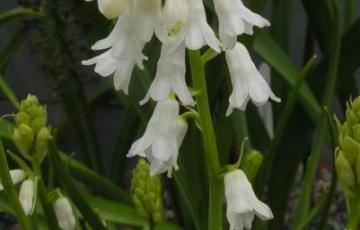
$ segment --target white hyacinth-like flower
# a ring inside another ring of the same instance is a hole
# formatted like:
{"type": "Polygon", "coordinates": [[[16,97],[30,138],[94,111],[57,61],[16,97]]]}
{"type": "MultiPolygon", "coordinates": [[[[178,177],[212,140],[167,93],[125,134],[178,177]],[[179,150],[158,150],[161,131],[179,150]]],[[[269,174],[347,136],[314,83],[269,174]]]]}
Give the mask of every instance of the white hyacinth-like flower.
{"type": "MultiPolygon", "coordinates": [[[[13,169],[15,170],[10,170],[10,176],[13,184],[17,184],[23,181],[26,177],[26,175],[24,171],[20,169],[13,169]]],[[[2,184],[1,182],[0,184],[0,191],[4,189],[3,185],[2,184]]]]}
{"type": "MultiPolygon", "coordinates": [[[[98,0],[98,6],[99,10],[106,18],[111,19],[118,17],[126,8],[128,3],[128,0],[98,0]]],[[[93,1],[91,0],[85,0],[88,1],[93,1]]]]}
{"type": "Polygon", "coordinates": [[[163,43],[160,57],[157,64],[157,68],[156,75],[149,89],[147,94],[144,99],[139,103],[144,104],[151,98],[156,101],[166,100],[172,89],[184,105],[194,106],[195,103],[185,81],[186,66],[185,59],[185,46],[181,45],[174,49],[174,42],[169,42],[167,43],[163,43]]]}
{"type": "Polygon", "coordinates": [[[276,102],[282,101],[277,97],[275,95],[257,69],[251,58],[249,53],[245,46],[240,43],[236,43],[234,48],[226,51],[226,59],[228,66],[232,83],[233,91],[229,99],[229,107],[226,114],[228,117],[232,112],[234,108],[236,108],[241,110],[245,110],[247,104],[250,99],[255,105],[260,106],[269,100],[269,98],[276,102]]]}
{"type": "Polygon", "coordinates": [[[226,215],[230,225],[230,230],[234,230],[251,229],[253,220],[256,214],[261,220],[268,220],[274,218],[271,209],[264,203],[259,200],[256,196],[254,192],[251,184],[243,171],[238,169],[230,172],[226,174],[224,178],[225,192],[225,196],[227,204],[226,215]]]}
{"type": "Polygon", "coordinates": [[[151,165],[150,170],[150,175],[156,175],[168,171],[168,176],[171,176],[172,168],[176,170],[178,169],[177,160],[179,148],[186,133],[187,129],[187,123],[179,118],[179,105],[177,101],[172,99],[168,99],[163,101],[159,101],[156,106],[152,116],[149,121],[144,134],[141,138],[134,142],[127,156],[132,157],[137,155],[148,159],[151,165]]]}
{"type": "Polygon", "coordinates": [[[172,40],[173,38],[178,45],[184,43],[186,47],[192,50],[196,50],[201,48],[205,45],[209,45],[211,48],[217,52],[220,52],[220,43],[212,29],[207,23],[205,9],[202,0],[166,0],[163,15],[163,23],[167,29],[167,39],[164,40],[162,36],[158,38],[164,42],[169,39],[172,40]]]}
{"type": "Polygon", "coordinates": [[[262,28],[270,25],[269,21],[257,14],[251,11],[243,4],[242,0],[214,0],[215,9],[218,16],[219,22],[219,33],[220,39],[222,43],[225,48],[233,48],[235,45],[237,40],[237,36],[245,33],[251,35],[253,34],[253,27],[256,26],[262,28]]]}
{"type": "Polygon", "coordinates": [[[62,230],[71,230],[75,229],[76,224],[76,220],[74,214],[71,204],[67,198],[63,196],[57,198],[53,205],[54,210],[59,226],[62,230]]]}
{"type": "Polygon", "coordinates": [[[133,69],[137,65],[140,69],[144,69],[143,60],[147,60],[147,58],[142,52],[145,45],[151,38],[154,32],[158,30],[161,13],[161,0],[134,0],[129,2],[128,6],[124,13],[119,17],[113,30],[108,37],[97,42],[92,47],[93,50],[106,50],[105,52],[89,60],[83,61],[83,65],[95,65],[95,71],[102,76],[106,77],[114,74],[114,85],[116,90],[121,90],[126,94],[128,93],[128,89],[133,69]]]}
{"type": "Polygon", "coordinates": [[[37,194],[37,179],[35,178],[31,178],[26,180],[21,184],[19,195],[19,199],[23,209],[25,215],[31,215],[33,212],[36,204],[37,194]]]}

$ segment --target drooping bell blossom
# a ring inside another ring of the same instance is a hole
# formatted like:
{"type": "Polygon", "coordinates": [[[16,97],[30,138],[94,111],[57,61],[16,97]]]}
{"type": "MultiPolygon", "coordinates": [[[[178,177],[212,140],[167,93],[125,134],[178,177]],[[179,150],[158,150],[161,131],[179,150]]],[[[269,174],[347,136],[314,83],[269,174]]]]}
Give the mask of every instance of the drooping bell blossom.
{"type": "Polygon", "coordinates": [[[106,77],[114,74],[114,81],[115,89],[124,91],[126,95],[128,92],[128,87],[135,64],[141,69],[143,69],[143,60],[147,60],[147,58],[142,52],[145,45],[151,38],[154,32],[158,30],[159,23],[161,12],[161,0],[134,0],[129,2],[129,5],[123,14],[119,17],[115,26],[109,36],[95,43],[92,47],[93,50],[106,50],[105,52],[89,60],[83,61],[83,65],[91,65],[95,64],[95,71],[102,76],[106,77]]]}
{"type": "MultiPolygon", "coordinates": [[[[20,169],[13,169],[15,170],[10,170],[10,176],[13,184],[17,184],[23,181],[26,177],[26,175],[24,171],[20,169]]],[[[0,184],[0,191],[4,189],[3,185],[2,184],[1,182],[0,184]]]]}
{"type": "Polygon", "coordinates": [[[185,105],[193,106],[195,103],[189,90],[186,84],[185,77],[186,70],[185,55],[185,48],[184,44],[182,44],[176,48],[174,48],[174,42],[168,42],[162,44],[161,52],[160,57],[157,64],[157,68],[156,75],[149,89],[147,94],[140,104],[144,104],[148,101],[150,97],[156,101],[166,100],[172,90],[177,95],[181,102],[185,105]]]}
{"type": "Polygon", "coordinates": [[[35,178],[30,178],[26,180],[21,184],[19,195],[19,199],[25,214],[26,215],[31,215],[33,212],[36,204],[37,192],[37,179],[35,178]]]}
{"type": "MultiPolygon", "coordinates": [[[[98,7],[100,12],[108,19],[112,19],[117,17],[126,9],[128,2],[128,0],[98,0],[98,7]]],[[[88,1],[93,1],[91,0],[85,0],[88,1]]]]}
{"type": "Polygon", "coordinates": [[[179,109],[179,105],[177,101],[173,99],[166,99],[168,100],[159,101],[155,108],[152,116],[149,121],[144,134],[141,138],[134,142],[127,156],[132,157],[137,155],[146,158],[151,163],[150,172],[151,175],[156,175],[168,171],[168,176],[171,176],[172,169],[178,170],[177,160],[179,148],[187,130],[187,122],[178,119],[179,109]]]}
{"type": "Polygon", "coordinates": [[[175,40],[175,43],[180,44],[184,43],[186,47],[192,50],[196,50],[201,48],[206,45],[210,46],[215,52],[220,52],[220,43],[212,29],[207,23],[205,9],[202,0],[166,0],[162,15],[162,24],[165,29],[165,37],[163,32],[159,37],[162,42],[166,42],[168,40],[175,40]]]}
{"type": "Polygon", "coordinates": [[[62,196],[58,198],[57,198],[53,205],[53,207],[59,226],[62,230],[71,230],[75,229],[76,223],[76,221],[72,207],[69,201],[66,197],[62,196]]]}
{"type": "Polygon", "coordinates": [[[226,51],[226,59],[231,79],[233,90],[231,95],[229,99],[229,106],[227,111],[226,116],[229,116],[232,112],[234,108],[245,110],[247,104],[250,99],[255,105],[260,106],[264,104],[270,98],[276,102],[282,101],[277,97],[274,94],[266,82],[257,69],[251,58],[249,53],[245,46],[240,43],[236,43],[234,48],[226,51]]]}
{"type": "Polygon", "coordinates": [[[262,28],[270,25],[269,21],[257,14],[248,9],[243,3],[242,0],[214,0],[215,9],[218,16],[219,22],[219,33],[220,39],[224,47],[230,49],[234,47],[237,40],[237,36],[243,34],[243,33],[251,35],[253,34],[253,27],[256,26],[262,28]]]}
{"type": "Polygon", "coordinates": [[[227,205],[226,214],[227,219],[230,225],[230,230],[234,230],[251,229],[253,220],[256,214],[261,220],[268,220],[274,218],[271,209],[264,203],[259,200],[256,196],[254,192],[251,184],[243,171],[239,169],[237,169],[226,174],[224,178],[225,192],[225,196],[227,205]]]}

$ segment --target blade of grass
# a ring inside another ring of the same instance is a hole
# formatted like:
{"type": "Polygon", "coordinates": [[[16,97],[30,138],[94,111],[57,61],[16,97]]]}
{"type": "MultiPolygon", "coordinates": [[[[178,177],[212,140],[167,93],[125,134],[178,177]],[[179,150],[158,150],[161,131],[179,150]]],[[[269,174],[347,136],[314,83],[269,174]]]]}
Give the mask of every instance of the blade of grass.
{"type": "MultiPolygon", "coordinates": [[[[293,227],[297,228],[306,217],[310,207],[310,204],[312,189],[315,177],[316,169],[319,161],[320,155],[326,136],[327,121],[325,115],[326,115],[323,111],[314,135],[314,140],[312,148],[306,164],[306,170],[304,179],[304,183],[298,205],[296,209],[293,227]]],[[[341,45],[340,37],[341,35],[339,21],[338,7],[334,1],[332,1],[332,21],[333,29],[330,34],[331,38],[331,51],[330,60],[328,68],[327,79],[326,83],[325,90],[323,97],[323,105],[329,107],[333,99],[336,86],[340,53],[341,45]]]]}

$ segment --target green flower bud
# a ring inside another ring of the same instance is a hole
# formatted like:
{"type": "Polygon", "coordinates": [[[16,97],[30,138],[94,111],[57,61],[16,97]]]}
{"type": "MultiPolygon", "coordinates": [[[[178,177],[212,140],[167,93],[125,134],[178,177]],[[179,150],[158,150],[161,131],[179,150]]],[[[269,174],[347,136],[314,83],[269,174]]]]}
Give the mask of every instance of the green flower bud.
{"type": "Polygon", "coordinates": [[[144,159],[139,159],[136,167],[133,172],[132,185],[132,196],[134,204],[137,209],[141,214],[155,222],[160,222],[163,218],[163,214],[162,192],[160,178],[159,176],[150,176],[150,172],[149,165],[144,159]]]}
{"type": "Polygon", "coordinates": [[[40,129],[46,125],[47,119],[47,115],[45,107],[41,106],[37,97],[32,95],[28,95],[26,99],[22,101],[20,106],[20,110],[16,116],[16,122],[18,125],[22,124],[26,124],[30,126],[33,130],[36,134],[40,129]]]}
{"type": "Polygon", "coordinates": [[[37,155],[38,153],[41,157],[42,158],[47,152],[47,144],[49,139],[51,135],[49,129],[45,127],[43,127],[38,133],[37,135],[35,145],[37,155]]]}
{"type": "Polygon", "coordinates": [[[13,136],[13,140],[15,144],[21,153],[26,155],[32,146],[33,144],[34,137],[34,133],[33,131],[28,125],[24,124],[20,124],[19,127],[14,130],[13,136]]]}
{"type": "Polygon", "coordinates": [[[22,111],[21,111],[17,114],[16,115],[16,122],[18,125],[23,124],[30,124],[31,118],[28,114],[22,111]]]}
{"type": "Polygon", "coordinates": [[[39,130],[43,128],[44,126],[45,128],[46,123],[46,119],[47,121],[46,117],[38,117],[36,118],[31,122],[31,126],[33,129],[35,133],[39,132],[39,130]]]}
{"type": "Polygon", "coordinates": [[[253,182],[256,177],[257,173],[260,168],[263,160],[263,156],[259,151],[253,150],[247,154],[242,164],[242,170],[243,170],[250,181],[253,182]]]}
{"type": "Polygon", "coordinates": [[[360,148],[360,144],[356,142],[353,138],[349,136],[345,136],[345,137],[343,140],[342,150],[345,158],[349,161],[350,165],[354,165],[356,162],[357,156],[359,152],[360,148]]]}
{"type": "Polygon", "coordinates": [[[338,120],[337,122],[339,134],[339,146],[336,151],[336,159],[335,164],[339,180],[339,182],[345,191],[348,196],[360,196],[360,129],[360,97],[357,97],[354,101],[350,101],[347,105],[346,115],[346,119],[342,125],[338,120]]]}
{"type": "Polygon", "coordinates": [[[335,163],[336,169],[338,173],[338,176],[339,182],[345,190],[345,191],[350,192],[355,183],[355,178],[354,173],[350,165],[346,159],[341,151],[339,151],[336,158],[335,163]]]}

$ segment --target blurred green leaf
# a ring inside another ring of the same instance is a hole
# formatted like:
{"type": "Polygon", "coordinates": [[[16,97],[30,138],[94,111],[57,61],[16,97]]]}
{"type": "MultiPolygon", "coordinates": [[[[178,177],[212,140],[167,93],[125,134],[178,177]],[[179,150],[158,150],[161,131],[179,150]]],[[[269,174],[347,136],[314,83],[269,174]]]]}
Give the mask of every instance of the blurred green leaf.
{"type": "MultiPolygon", "coordinates": [[[[268,33],[260,31],[256,34],[254,39],[251,44],[252,49],[253,49],[273,68],[278,72],[291,87],[294,87],[296,83],[296,79],[299,79],[300,72],[299,71],[285,53],[271,37],[268,33]]],[[[301,88],[299,92],[300,98],[303,105],[306,110],[313,121],[316,122],[319,116],[321,111],[320,106],[317,100],[313,94],[306,83],[301,88]]]]}
{"type": "Polygon", "coordinates": [[[29,8],[19,7],[17,8],[5,11],[0,13],[0,26],[6,22],[10,20],[24,17],[29,16],[33,16],[38,17],[43,15],[39,12],[29,8]]]}
{"type": "Polygon", "coordinates": [[[140,216],[136,209],[125,205],[108,200],[98,197],[91,196],[86,194],[85,198],[90,205],[100,216],[103,219],[110,222],[128,225],[135,226],[141,226],[139,227],[147,226],[148,223],[146,219],[140,216]]]}
{"type": "Polygon", "coordinates": [[[82,215],[93,228],[99,230],[104,230],[106,229],[102,221],[99,217],[97,213],[91,208],[89,203],[85,199],[81,190],[77,186],[74,182],[66,168],[61,160],[58,150],[55,144],[54,140],[50,139],[48,146],[49,150],[49,154],[51,161],[52,166],[54,167],[56,176],[60,183],[63,189],[67,191],[71,199],[77,207],[82,215]]]}

